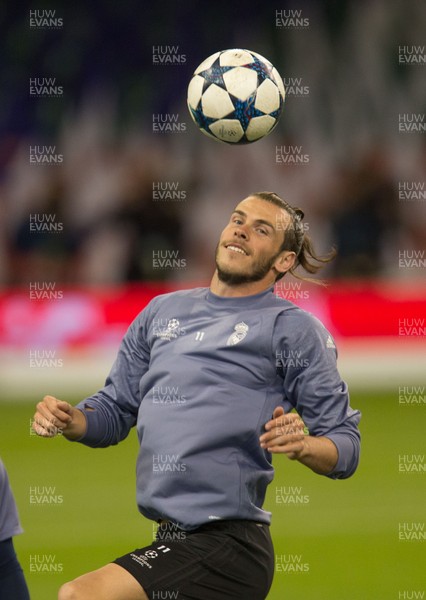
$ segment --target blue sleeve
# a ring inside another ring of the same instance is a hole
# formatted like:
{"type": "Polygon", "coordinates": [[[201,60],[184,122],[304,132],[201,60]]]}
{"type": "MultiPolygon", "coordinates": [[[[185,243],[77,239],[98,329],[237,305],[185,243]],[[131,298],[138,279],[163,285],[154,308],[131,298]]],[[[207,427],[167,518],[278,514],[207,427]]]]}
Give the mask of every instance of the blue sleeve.
{"type": "Polygon", "coordinates": [[[23,532],[20,524],[16,505],[9,482],[7,471],[1,459],[0,460],[0,541],[3,541],[23,532]]]}
{"type": "Polygon", "coordinates": [[[360,435],[358,426],[361,416],[360,412],[351,408],[349,404],[349,395],[347,385],[341,378],[336,365],[337,351],[331,335],[317,319],[308,313],[300,311],[292,317],[287,317],[280,328],[282,333],[276,345],[277,365],[281,362],[285,398],[299,413],[309,430],[310,435],[328,437],[335,445],[338,452],[338,461],[333,471],[326,475],[332,479],[349,478],[355,471],[358,465],[360,452],[360,435]]]}
{"type": "Polygon", "coordinates": [[[136,423],[138,411],[140,405],[139,384],[142,377],[148,369],[150,356],[150,351],[146,341],[148,306],[132,323],[128,329],[121,343],[118,354],[103,388],[95,394],[79,403],[76,407],[82,411],[86,417],[87,427],[85,435],[77,441],[92,447],[104,447],[116,444],[127,437],[130,430],[136,423]]]}

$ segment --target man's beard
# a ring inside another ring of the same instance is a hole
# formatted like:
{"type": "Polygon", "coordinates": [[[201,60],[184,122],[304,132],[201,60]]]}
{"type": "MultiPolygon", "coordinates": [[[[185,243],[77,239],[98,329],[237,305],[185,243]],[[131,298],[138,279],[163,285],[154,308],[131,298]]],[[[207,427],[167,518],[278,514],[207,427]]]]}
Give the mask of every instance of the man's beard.
{"type": "Polygon", "coordinates": [[[247,273],[226,271],[219,266],[218,261],[219,243],[215,254],[216,266],[219,280],[229,285],[238,285],[260,281],[268,274],[280,252],[269,258],[264,258],[260,257],[252,266],[252,271],[247,273]]]}

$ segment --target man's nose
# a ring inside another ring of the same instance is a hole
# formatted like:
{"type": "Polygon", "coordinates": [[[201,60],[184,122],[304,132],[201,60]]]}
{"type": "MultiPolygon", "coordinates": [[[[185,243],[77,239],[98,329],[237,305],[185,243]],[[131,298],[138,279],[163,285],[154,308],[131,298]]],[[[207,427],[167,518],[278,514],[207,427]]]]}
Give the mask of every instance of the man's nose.
{"type": "Polygon", "coordinates": [[[235,236],[242,239],[247,240],[248,238],[248,234],[247,230],[244,225],[240,225],[235,229],[234,234],[235,236]]]}

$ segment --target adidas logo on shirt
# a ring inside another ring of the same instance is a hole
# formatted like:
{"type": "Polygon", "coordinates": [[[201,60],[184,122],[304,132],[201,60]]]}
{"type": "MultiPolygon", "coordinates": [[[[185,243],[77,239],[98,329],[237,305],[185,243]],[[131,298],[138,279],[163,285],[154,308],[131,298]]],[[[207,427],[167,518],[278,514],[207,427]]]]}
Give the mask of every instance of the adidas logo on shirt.
{"type": "Polygon", "coordinates": [[[335,349],[336,347],[334,342],[331,336],[332,335],[329,335],[326,342],[326,347],[329,348],[335,349]]]}

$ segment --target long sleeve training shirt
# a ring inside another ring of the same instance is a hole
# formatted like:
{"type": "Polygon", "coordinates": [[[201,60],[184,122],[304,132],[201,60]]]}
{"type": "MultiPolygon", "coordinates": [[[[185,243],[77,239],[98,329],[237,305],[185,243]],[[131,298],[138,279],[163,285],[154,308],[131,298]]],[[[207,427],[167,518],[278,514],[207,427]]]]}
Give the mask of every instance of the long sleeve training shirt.
{"type": "Polygon", "coordinates": [[[336,347],[330,334],[316,318],[287,301],[276,297],[272,288],[252,296],[232,298],[216,296],[207,287],[157,296],[133,321],[123,339],[115,362],[103,388],[76,406],[86,414],[87,430],[79,442],[95,448],[119,443],[136,424],[140,446],[137,461],[137,501],[140,512],[151,520],[168,519],[183,529],[190,530],[213,520],[244,519],[270,523],[271,514],[262,509],[267,487],[274,475],[270,453],[260,447],[259,438],[277,406],[282,406],[287,413],[295,407],[313,436],[324,436],[333,441],[338,451],[338,461],[329,478],[348,478],[356,469],[359,458],[360,436],[357,427],[361,413],[350,408],[347,386],[341,379],[336,366],[336,347]]]}

